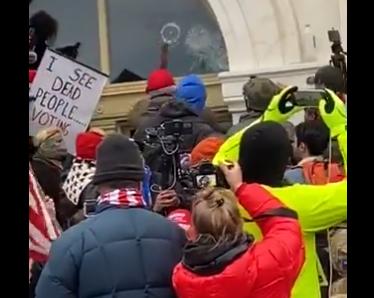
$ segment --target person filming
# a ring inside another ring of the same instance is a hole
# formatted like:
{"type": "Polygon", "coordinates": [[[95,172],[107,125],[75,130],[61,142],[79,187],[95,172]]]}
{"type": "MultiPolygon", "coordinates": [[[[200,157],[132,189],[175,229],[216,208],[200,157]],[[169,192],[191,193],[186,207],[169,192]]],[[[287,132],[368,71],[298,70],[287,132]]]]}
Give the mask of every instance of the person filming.
{"type": "Polygon", "coordinates": [[[229,166],[220,165],[232,190],[208,188],[198,193],[192,208],[192,218],[193,240],[188,242],[184,249],[182,260],[174,269],[173,278],[173,285],[179,298],[221,298],[232,297],[241,298],[272,297],[283,298],[290,297],[292,288],[304,261],[304,251],[301,230],[298,222],[296,213],[288,209],[260,185],[243,183],[241,168],[235,163],[229,166]],[[243,221],[240,215],[237,201],[255,218],[264,236],[262,241],[254,243],[254,237],[243,232],[243,221]]]}

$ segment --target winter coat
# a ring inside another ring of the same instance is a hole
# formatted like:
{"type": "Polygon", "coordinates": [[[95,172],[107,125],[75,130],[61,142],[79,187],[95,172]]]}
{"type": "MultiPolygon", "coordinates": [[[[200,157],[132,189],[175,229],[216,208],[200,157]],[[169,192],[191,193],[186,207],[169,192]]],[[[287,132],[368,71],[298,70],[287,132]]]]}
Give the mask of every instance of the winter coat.
{"type": "Polygon", "coordinates": [[[70,154],[68,154],[65,159],[62,165],[63,167],[61,174],[61,181],[64,182],[67,176],[68,175],[74,160],[74,156],[70,154]]]}
{"type": "Polygon", "coordinates": [[[54,201],[56,212],[56,217],[59,223],[64,230],[67,225],[67,221],[75,212],[75,208],[66,197],[65,193],[61,187],[61,169],[46,160],[39,158],[34,158],[31,162],[32,167],[34,171],[36,179],[37,179],[46,196],[50,197],[54,201]]]}
{"type": "MultiPolygon", "coordinates": [[[[298,213],[304,237],[306,256],[304,264],[299,276],[292,291],[292,298],[320,298],[320,290],[317,253],[315,247],[315,241],[316,233],[334,226],[346,220],[347,216],[347,179],[340,182],[323,185],[302,185],[298,184],[287,187],[267,187],[268,190],[284,204],[298,213]]],[[[227,159],[232,160],[238,160],[239,152],[239,144],[242,136],[245,130],[237,133],[227,140],[220,148],[213,161],[215,165],[221,160],[227,159]]],[[[338,136],[339,147],[343,158],[346,172],[347,162],[347,133],[345,132],[338,136]]],[[[262,235],[258,226],[254,223],[247,223],[243,226],[245,231],[254,235],[256,239],[261,239],[262,235]]],[[[241,207],[241,213],[244,218],[249,218],[248,213],[241,207]]],[[[273,120],[277,121],[277,119],[268,119],[273,120]]]]}
{"type": "Polygon", "coordinates": [[[226,137],[230,137],[231,136],[248,126],[253,122],[259,118],[261,116],[263,112],[250,111],[252,112],[248,112],[241,116],[238,123],[230,128],[226,134],[226,137]]]}
{"type": "Polygon", "coordinates": [[[29,286],[29,298],[34,298],[35,296],[35,289],[43,269],[44,263],[36,262],[35,261],[32,265],[31,272],[31,276],[29,286]]]}
{"type": "Polygon", "coordinates": [[[143,123],[147,122],[151,118],[155,117],[159,112],[162,106],[168,102],[174,99],[172,95],[165,94],[163,95],[158,95],[151,99],[145,98],[137,102],[129,113],[128,117],[129,124],[136,129],[140,129],[143,128],[143,130],[148,127],[143,127],[143,123]]]}
{"type": "MultiPolygon", "coordinates": [[[[305,185],[297,184],[286,187],[266,187],[269,191],[288,207],[297,211],[303,232],[306,252],[306,257],[303,267],[292,291],[292,298],[303,298],[305,297],[316,298],[320,297],[320,286],[318,276],[323,272],[319,272],[317,251],[316,250],[316,236],[318,232],[322,231],[341,223],[347,219],[347,179],[340,182],[323,185],[305,185]]],[[[253,234],[256,239],[261,239],[262,235],[256,224],[252,223],[246,223],[244,229],[249,233],[253,234]]],[[[346,151],[347,153],[346,132],[338,137],[341,151],[344,160],[346,161],[346,151]]],[[[243,209],[240,210],[244,218],[248,218],[247,212],[243,209]]]]}
{"type": "MultiPolygon", "coordinates": [[[[157,115],[158,115],[160,110],[162,106],[170,101],[175,101],[174,97],[170,95],[160,95],[150,99],[146,98],[139,101],[135,104],[133,108],[128,115],[128,119],[129,125],[136,129],[138,139],[144,139],[145,134],[145,130],[148,126],[149,121],[157,115]]],[[[224,134],[226,132],[224,128],[219,124],[214,113],[210,108],[206,107],[201,114],[202,119],[211,126],[214,131],[224,134]]]]}
{"type": "Polygon", "coordinates": [[[181,258],[183,246],[185,242],[184,232],[178,226],[159,215],[141,208],[120,208],[112,206],[108,206],[98,210],[97,214],[64,232],[60,238],[55,241],[52,246],[49,260],[42,273],[36,291],[36,298],[67,298],[71,297],[90,298],[143,298],[148,297],[171,298],[175,297],[171,284],[171,277],[173,268],[181,258]]]}
{"type": "MultiPolygon", "coordinates": [[[[304,260],[304,254],[301,230],[296,218],[276,216],[272,217],[265,217],[257,222],[264,235],[263,241],[245,246],[245,242],[218,253],[216,245],[204,252],[205,246],[197,247],[186,255],[187,244],[182,263],[177,265],[173,274],[173,284],[179,298],[225,298],[229,297],[242,298],[285,298],[290,297],[291,290],[304,260]],[[214,259],[209,257],[215,255],[214,259]]],[[[269,211],[284,207],[281,203],[258,185],[252,185],[242,184],[236,193],[241,205],[255,217],[269,211]]],[[[220,244],[217,248],[221,248],[225,244],[220,244]]]]}
{"type": "Polygon", "coordinates": [[[186,104],[182,102],[178,102],[173,100],[162,106],[158,114],[153,117],[148,118],[135,133],[133,137],[137,142],[143,142],[145,137],[145,128],[150,128],[157,127],[161,124],[167,121],[176,120],[181,120],[184,122],[192,122],[193,126],[191,135],[184,135],[182,143],[182,149],[190,152],[201,140],[210,135],[216,133],[210,125],[206,122],[195,112],[190,109],[186,104]]]}

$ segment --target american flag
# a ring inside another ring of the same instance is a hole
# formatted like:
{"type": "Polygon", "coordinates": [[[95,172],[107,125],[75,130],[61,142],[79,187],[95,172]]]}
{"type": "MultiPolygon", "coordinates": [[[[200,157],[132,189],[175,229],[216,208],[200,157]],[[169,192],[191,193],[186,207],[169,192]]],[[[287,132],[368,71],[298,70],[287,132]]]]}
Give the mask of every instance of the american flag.
{"type": "Polygon", "coordinates": [[[45,201],[45,196],[35,177],[30,164],[29,165],[29,271],[30,273],[33,262],[44,262],[47,260],[51,244],[52,241],[60,235],[60,230],[57,224],[53,220],[53,216],[50,215],[47,209],[45,201]]]}

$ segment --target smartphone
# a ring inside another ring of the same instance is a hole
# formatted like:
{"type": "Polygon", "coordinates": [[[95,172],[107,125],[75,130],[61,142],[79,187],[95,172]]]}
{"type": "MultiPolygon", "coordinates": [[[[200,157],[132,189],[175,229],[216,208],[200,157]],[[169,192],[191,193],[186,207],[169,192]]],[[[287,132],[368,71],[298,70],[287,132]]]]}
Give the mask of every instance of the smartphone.
{"type": "Polygon", "coordinates": [[[198,188],[215,187],[217,186],[217,179],[215,174],[212,174],[208,175],[197,175],[196,178],[196,183],[198,187],[198,188]]]}
{"type": "Polygon", "coordinates": [[[320,89],[310,89],[306,90],[298,90],[298,91],[294,93],[295,105],[299,106],[300,107],[317,107],[319,106],[319,102],[322,98],[324,93],[324,90],[320,89]]]}
{"type": "Polygon", "coordinates": [[[194,183],[196,187],[202,189],[202,188],[211,187],[215,187],[217,186],[217,182],[216,169],[210,162],[202,162],[204,163],[200,164],[195,175],[195,179],[194,183]]]}

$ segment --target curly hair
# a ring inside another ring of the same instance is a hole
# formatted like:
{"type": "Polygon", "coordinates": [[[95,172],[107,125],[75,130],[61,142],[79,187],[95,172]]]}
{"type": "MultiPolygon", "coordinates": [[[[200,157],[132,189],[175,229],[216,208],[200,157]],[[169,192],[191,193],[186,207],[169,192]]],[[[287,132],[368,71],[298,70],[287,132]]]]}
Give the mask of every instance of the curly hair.
{"type": "Polygon", "coordinates": [[[43,10],[41,10],[32,15],[29,21],[29,26],[35,29],[35,36],[36,34],[38,40],[47,40],[57,35],[58,29],[58,24],[57,20],[53,18],[53,17],[43,10]]]}

